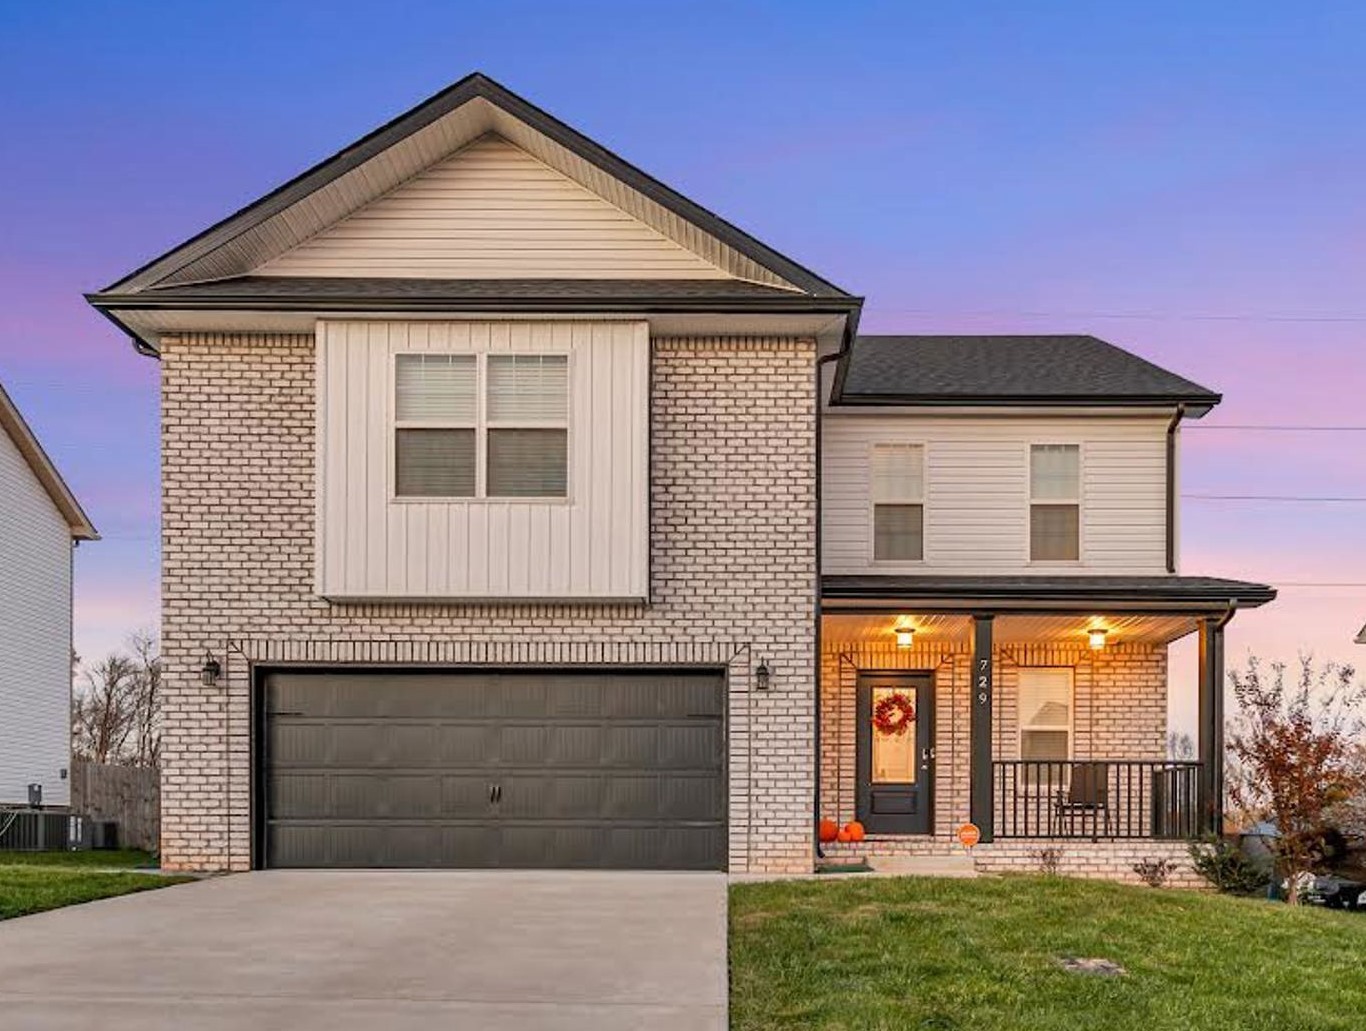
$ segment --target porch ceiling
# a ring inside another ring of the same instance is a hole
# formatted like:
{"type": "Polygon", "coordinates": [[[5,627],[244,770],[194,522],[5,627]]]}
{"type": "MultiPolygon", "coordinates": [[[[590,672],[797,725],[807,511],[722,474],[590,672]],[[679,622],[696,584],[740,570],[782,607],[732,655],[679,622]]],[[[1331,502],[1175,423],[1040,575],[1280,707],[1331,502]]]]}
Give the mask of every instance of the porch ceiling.
{"type": "MultiPolygon", "coordinates": [[[[1198,616],[1176,614],[1108,615],[1099,612],[1091,613],[998,615],[994,623],[994,639],[997,644],[1086,644],[1088,631],[1101,628],[1107,630],[1107,645],[1128,643],[1167,644],[1197,630],[1198,616]]],[[[970,615],[939,613],[919,613],[909,610],[901,613],[827,613],[822,618],[822,634],[825,642],[892,642],[894,630],[899,624],[915,628],[917,640],[968,645],[971,636],[972,620],[970,615]]]]}

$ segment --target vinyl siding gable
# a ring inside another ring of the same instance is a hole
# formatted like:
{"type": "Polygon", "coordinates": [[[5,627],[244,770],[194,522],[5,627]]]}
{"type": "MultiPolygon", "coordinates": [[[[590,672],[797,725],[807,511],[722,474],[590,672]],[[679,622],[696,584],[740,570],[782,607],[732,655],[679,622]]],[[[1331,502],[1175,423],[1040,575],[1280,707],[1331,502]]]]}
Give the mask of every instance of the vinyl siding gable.
{"type": "Polygon", "coordinates": [[[26,803],[28,783],[42,784],[44,804],[65,805],[69,800],[69,782],[60,776],[69,764],[69,739],[71,664],[71,533],[66,521],[10,437],[0,429],[0,803],[26,803]]]}
{"type": "Polygon", "coordinates": [[[500,137],[488,134],[255,271],[259,275],[463,278],[729,279],[729,274],[500,137]]]}

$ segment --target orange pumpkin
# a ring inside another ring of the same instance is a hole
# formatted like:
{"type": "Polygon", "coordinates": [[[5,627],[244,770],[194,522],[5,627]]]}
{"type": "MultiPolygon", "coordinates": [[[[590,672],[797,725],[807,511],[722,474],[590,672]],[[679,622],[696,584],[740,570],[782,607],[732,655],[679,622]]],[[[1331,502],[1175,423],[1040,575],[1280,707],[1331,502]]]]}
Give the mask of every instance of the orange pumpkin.
{"type": "Polygon", "coordinates": [[[846,827],[838,830],[836,838],[839,843],[848,843],[852,840],[846,827]]]}
{"type": "Polygon", "coordinates": [[[851,841],[856,842],[862,842],[865,838],[865,829],[861,822],[853,821],[846,825],[845,829],[848,834],[851,841]]]}
{"type": "Polygon", "coordinates": [[[826,819],[821,819],[819,826],[819,840],[823,843],[828,843],[836,840],[838,833],[838,825],[834,820],[826,819]]]}

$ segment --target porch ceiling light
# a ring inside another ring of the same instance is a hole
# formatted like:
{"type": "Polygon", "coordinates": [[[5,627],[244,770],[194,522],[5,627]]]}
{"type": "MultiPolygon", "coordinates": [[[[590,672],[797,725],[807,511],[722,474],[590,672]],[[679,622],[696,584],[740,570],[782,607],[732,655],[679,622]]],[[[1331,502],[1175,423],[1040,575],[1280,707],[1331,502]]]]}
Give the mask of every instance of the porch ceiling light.
{"type": "Polygon", "coordinates": [[[1099,650],[1104,648],[1106,644],[1108,631],[1102,628],[1093,628],[1088,631],[1088,638],[1090,647],[1095,650],[1099,650]]]}
{"type": "Polygon", "coordinates": [[[915,630],[913,627],[900,625],[894,628],[896,643],[897,647],[901,649],[909,649],[913,647],[915,630]]]}

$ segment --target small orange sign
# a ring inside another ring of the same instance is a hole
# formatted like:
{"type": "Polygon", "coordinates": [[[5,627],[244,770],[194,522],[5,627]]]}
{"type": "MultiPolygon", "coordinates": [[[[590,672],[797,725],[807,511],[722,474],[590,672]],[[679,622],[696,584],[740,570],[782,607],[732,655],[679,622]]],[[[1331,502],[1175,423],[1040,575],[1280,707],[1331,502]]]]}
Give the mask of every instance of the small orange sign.
{"type": "Polygon", "coordinates": [[[970,821],[961,825],[957,831],[957,838],[960,844],[969,849],[978,844],[981,838],[981,833],[979,828],[970,821]]]}

